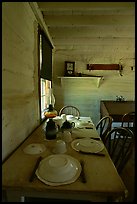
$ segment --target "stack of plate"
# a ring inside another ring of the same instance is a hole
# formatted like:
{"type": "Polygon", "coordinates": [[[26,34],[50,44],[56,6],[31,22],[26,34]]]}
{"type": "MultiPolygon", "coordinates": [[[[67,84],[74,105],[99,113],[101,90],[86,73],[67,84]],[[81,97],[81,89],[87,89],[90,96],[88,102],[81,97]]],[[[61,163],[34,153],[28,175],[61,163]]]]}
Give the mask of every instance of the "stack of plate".
{"type": "Polygon", "coordinates": [[[85,127],[89,128],[93,128],[94,124],[91,122],[79,120],[77,120],[76,124],[75,122],[75,127],[80,128],[87,128],[85,127]]]}
{"type": "Polygon", "coordinates": [[[78,160],[68,155],[62,154],[58,154],[54,155],[51,155],[47,157],[41,161],[37,170],[36,169],[36,174],[39,179],[46,184],[54,186],[62,185],[74,182],[79,177],[81,170],[81,166],[78,160]]]}

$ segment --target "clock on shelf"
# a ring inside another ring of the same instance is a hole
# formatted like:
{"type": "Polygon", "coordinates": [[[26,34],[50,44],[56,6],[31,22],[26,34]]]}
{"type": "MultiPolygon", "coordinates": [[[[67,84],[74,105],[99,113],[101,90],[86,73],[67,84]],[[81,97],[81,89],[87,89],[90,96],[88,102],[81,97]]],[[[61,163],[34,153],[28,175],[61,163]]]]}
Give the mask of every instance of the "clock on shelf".
{"type": "Polygon", "coordinates": [[[75,76],[75,62],[73,62],[65,61],[65,76],[75,76]]]}

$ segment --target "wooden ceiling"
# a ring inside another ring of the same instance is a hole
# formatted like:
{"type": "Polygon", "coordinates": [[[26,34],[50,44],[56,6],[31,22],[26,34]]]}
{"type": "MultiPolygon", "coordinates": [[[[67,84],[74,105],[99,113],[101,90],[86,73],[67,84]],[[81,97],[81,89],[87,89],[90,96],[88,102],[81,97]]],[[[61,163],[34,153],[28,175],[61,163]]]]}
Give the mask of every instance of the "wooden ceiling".
{"type": "Polygon", "coordinates": [[[92,45],[104,45],[121,44],[125,44],[129,41],[134,43],[135,33],[135,2],[84,2],[86,3],[80,2],[37,2],[38,5],[43,15],[46,24],[55,47],[59,49],[64,47],[66,49],[73,48],[77,48],[82,46],[86,47],[92,45]]]}

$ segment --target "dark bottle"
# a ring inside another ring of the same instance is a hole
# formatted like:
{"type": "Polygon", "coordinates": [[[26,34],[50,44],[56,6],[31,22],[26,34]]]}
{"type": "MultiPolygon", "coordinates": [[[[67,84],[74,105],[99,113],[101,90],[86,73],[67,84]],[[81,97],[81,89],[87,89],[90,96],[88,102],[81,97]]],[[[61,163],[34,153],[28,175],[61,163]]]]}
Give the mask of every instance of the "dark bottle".
{"type": "Polygon", "coordinates": [[[48,122],[47,121],[46,129],[46,133],[45,131],[46,137],[46,139],[50,140],[55,139],[56,139],[57,129],[57,127],[54,121],[52,121],[54,120],[50,118],[48,122]]]}

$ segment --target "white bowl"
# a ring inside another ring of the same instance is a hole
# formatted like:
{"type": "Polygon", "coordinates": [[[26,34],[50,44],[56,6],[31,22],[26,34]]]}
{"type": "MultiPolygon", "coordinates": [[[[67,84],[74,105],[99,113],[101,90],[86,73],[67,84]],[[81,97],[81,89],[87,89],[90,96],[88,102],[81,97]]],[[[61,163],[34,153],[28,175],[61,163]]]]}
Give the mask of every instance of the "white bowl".
{"type": "Polygon", "coordinates": [[[65,130],[62,134],[62,139],[67,143],[71,142],[72,140],[72,136],[70,131],[65,130]]]}
{"type": "Polygon", "coordinates": [[[76,174],[78,170],[78,167],[76,161],[71,156],[67,155],[59,154],[55,154],[57,155],[51,155],[41,161],[39,166],[38,171],[39,176],[46,180],[46,181],[53,182],[64,182],[69,180],[73,178],[76,174]]]}
{"type": "Polygon", "coordinates": [[[67,151],[66,144],[63,140],[57,140],[53,149],[53,153],[58,153],[56,154],[61,153],[65,153],[67,151]]]}

